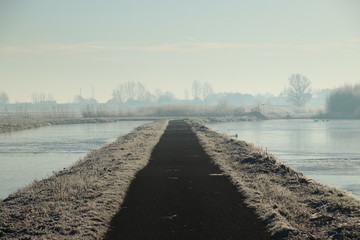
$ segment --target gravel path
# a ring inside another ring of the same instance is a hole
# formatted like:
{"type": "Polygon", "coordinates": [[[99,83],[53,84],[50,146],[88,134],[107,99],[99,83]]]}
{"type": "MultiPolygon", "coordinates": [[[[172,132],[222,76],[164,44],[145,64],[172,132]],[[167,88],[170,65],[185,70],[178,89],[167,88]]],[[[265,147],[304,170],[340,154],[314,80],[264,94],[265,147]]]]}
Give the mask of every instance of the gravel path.
{"type": "Polygon", "coordinates": [[[170,122],[164,134],[152,153],[150,162],[144,169],[140,171],[132,183],[119,212],[115,215],[105,239],[235,239],[271,239],[265,228],[264,224],[258,219],[253,210],[244,205],[244,198],[226,176],[224,176],[217,166],[213,164],[200,145],[195,135],[184,121],[176,120],[170,122]]]}

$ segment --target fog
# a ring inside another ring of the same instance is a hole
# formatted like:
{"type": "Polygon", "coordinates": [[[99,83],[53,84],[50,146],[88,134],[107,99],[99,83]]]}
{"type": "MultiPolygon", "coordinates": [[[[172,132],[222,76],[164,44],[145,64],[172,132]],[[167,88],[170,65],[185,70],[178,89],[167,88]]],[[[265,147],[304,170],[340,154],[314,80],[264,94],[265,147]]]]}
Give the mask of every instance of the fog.
{"type": "Polygon", "coordinates": [[[327,89],[319,90],[313,93],[312,98],[307,102],[308,106],[296,106],[291,102],[292,96],[286,95],[285,90],[282,95],[276,96],[269,94],[257,94],[255,95],[237,92],[227,92],[219,93],[207,82],[194,81],[185,99],[178,99],[172,92],[168,91],[164,92],[158,89],[154,92],[149,91],[145,86],[138,82],[127,82],[118,86],[113,91],[112,97],[104,103],[100,103],[95,97],[86,98],[81,95],[76,95],[71,103],[64,104],[58,103],[50,94],[40,93],[34,93],[32,96],[32,102],[18,103],[9,103],[6,92],[2,93],[3,97],[0,106],[0,112],[2,116],[7,117],[15,116],[34,117],[105,117],[128,116],[235,116],[240,116],[248,112],[257,111],[267,115],[278,112],[279,116],[287,114],[296,114],[294,111],[301,113],[315,113],[320,110],[324,110],[324,105],[331,90],[327,89]]]}

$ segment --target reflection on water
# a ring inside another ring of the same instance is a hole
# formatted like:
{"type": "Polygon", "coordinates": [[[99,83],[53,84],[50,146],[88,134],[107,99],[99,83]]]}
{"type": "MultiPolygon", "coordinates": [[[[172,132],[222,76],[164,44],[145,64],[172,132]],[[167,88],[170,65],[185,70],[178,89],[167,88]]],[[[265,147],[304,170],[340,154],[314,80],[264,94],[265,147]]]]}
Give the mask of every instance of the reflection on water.
{"type": "Polygon", "coordinates": [[[356,120],[347,121],[345,120],[324,121],[315,122],[311,120],[267,120],[269,121],[246,122],[219,123],[207,124],[207,126],[218,131],[232,135],[238,133],[239,139],[254,143],[258,145],[279,157],[280,161],[302,172],[306,175],[324,184],[332,185],[346,190],[352,193],[358,198],[360,197],[360,121],[356,120]]]}
{"type": "Polygon", "coordinates": [[[110,123],[88,124],[64,125],[52,126],[9,133],[0,134],[0,198],[4,198],[9,194],[17,189],[29,183],[36,178],[42,178],[50,175],[53,171],[60,170],[71,165],[79,159],[83,157],[90,151],[113,141],[119,136],[126,134],[136,127],[146,123],[145,121],[120,121],[122,122],[110,123]]]}

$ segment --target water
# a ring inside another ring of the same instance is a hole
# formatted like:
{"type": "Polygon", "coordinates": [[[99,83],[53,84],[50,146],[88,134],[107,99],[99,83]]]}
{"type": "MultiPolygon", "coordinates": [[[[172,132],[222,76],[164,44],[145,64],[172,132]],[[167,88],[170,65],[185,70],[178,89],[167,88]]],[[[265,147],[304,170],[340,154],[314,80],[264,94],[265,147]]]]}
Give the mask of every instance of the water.
{"type": "Polygon", "coordinates": [[[115,141],[117,137],[125,134],[129,132],[134,128],[148,122],[146,121],[122,121],[113,123],[82,124],[51,126],[9,133],[0,134],[0,198],[6,198],[7,195],[26,185],[35,179],[40,179],[49,176],[54,171],[60,170],[71,165],[78,160],[83,157],[90,151],[96,149],[105,144],[115,141]]]}
{"type": "Polygon", "coordinates": [[[349,121],[345,120],[321,121],[316,122],[312,120],[269,120],[267,121],[245,122],[217,123],[207,124],[207,126],[217,131],[232,135],[238,134],[239,139],[254,143],[272,153],[280,159],[283,163],[296,169],[302,172],[307,176],[316,180],[321,183],[338,187],[348,191],[356,197],[360,199],[360,120],[354,120],[349,121]]]}

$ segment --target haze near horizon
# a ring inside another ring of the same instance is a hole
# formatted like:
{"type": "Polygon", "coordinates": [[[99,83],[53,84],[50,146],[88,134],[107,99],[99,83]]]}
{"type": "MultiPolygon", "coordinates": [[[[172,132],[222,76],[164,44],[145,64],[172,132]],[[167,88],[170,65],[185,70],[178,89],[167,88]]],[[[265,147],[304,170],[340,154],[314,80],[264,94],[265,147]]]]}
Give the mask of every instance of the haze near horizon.
{"type": "Polygon", "coordinates": [[[277,95],[284,89],[291,74],[298,73],[305,75],[311,82],[314,89],[338,87],[346,83],[356,83],[360,81],[360,2],[353,0],[288,1],[284,0],[268,1],[178,1],[75,1],[34,1],[0,0],[0,67],[1,91],[7,92],[11,102],[31,101],[32,93],[40,92],[52,95],[59,102],[72,102],[75,95],[81,94],[85,97],[94,97],[101,102],[109,100],[113,90],[120,84],[130,81],[140,82],[151,91],[158,89],[172,92],[179,98],[184,98],[184,90],[190,90],[192,82],[196,80],[210,83],[216,92],[264,93],[269,92],[277,95]]]}

